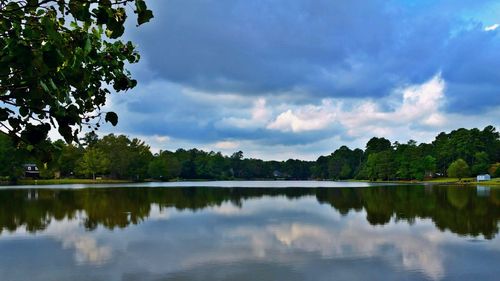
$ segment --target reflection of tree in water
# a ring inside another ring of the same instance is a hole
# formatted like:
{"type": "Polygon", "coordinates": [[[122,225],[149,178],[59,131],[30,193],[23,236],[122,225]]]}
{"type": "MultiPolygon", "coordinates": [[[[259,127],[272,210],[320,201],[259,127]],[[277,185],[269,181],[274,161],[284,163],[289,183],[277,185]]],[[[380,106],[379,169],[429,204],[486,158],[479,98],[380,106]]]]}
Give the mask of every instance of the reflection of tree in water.
{"type": "Polygon", "coordinates": [[[367,220],[372,224],[386,224],[393,218],[397,220],[405,220],[412,224],[416,218],[430,218],[440,230],[448,230],[461,235],[471,235],[476,236],[482,234],[490,240],[498,231],[498,222],[500,218],[499,189],[493,189],[487,197],[478,196],[475,188],[457,187],[440,187],[428,188],[412,186],[408,187],[389,187],[353,189],[346,189],[342,192],[335,190],[326,190],[332,194],[317,192],[318,201],[331,204],[335,208],[341,210],[341,214],[345,212],[344,206],[353,206],[348,210],[359,210],[360,205],[367,211],[367,220]]]}
{"type": "Polygon", "coordinates": [[[198,210],[228,202],[241,207],[243,200],[268,196],[284,196],[289,199],[295,199],[304,196],[315,196],[320,203],[328,204],[344,215],[352,211],[366,210],[369,224],[385,224],[392,220],[403,220],[413,223],[416,218],[430,218],[440,230],[448,229],[456,234],[477,236],[481,234],[490,239],[498,232],[498,221],[500,217],[500,190],[494,188],[485,196],[479,196],[475,188],[453,187],[399,187],[337,188],[212,188],[125,188],[101,189],[61,190],[39,189],[33,197],[34,191],[22,190],[0,190],[0,230],[13,231],[24,225],[29,232],[44,230],[51,220],[80,219],[80,213],[86,229],[92,230],[100,225],[112,229],[117,227],[122,228],[141,222],[149,216],[152,204],[158,204],[161,208],[174,207],[180,210],[198,210]]]}

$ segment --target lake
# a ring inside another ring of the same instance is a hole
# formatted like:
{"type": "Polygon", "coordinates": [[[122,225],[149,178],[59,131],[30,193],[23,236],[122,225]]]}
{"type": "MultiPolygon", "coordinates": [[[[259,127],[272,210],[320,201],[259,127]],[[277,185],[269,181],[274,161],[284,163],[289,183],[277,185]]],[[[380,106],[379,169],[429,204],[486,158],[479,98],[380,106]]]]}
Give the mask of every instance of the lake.
{"type": "Polygon", "coordinates": [[[271,182],[229,182],[159,183],[89,186],[81,185],[0,187],[0,281],[75,280],[130,281],[135,280],[158,281],[181,280],[377,280],[500,280],[500,241],[498,237],[500,213],[500,188],[469,186],[371,185],[366,183],[328,182],[271,182]]]}

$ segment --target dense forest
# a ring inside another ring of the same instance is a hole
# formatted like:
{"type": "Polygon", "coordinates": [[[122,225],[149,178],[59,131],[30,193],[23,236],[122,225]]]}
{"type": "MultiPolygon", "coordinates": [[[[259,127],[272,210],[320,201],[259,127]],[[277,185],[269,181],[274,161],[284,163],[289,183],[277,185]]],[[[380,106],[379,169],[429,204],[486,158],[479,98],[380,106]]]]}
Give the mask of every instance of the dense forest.
{"type": "Polygon", "coordinates": [[[110,134],[100,138],[94,133],[87,133],[78,145],[68,144],[61,140],[53,141],[47,140],[45,144],[46,148],[43,153],[31,153],[29,148],[14,145],[7,136],[0,134],[0,176],[5,180],[14,181],[24,175],[23,164],[34,163],[38,166],[41,178],[92,178],[99,177],[115,179],[136,180],[154,179],[159,180],[188,179],[325,179],[410,180],[444,176],[460,178],[488,173],[495,177],[500,177],[500,135],[493,126],[488,126],[483,129],[458,129],[448,133],[442,132],[430,143],[418,143],[412,140],[403,144],[383,138],[374,137],[367,142],[365,149],[352,149],[342,146],[329,155],[320,157],[315,161],[306,161],[291,159],[284,161],[265,161],[257,159],[245,158],[241,150],[229,156],[218,152],[207,152],[196,149],[170,151],[166,150],[153,154],[147,144],[138,139],[131,139],[126,136],[110,134]]]}

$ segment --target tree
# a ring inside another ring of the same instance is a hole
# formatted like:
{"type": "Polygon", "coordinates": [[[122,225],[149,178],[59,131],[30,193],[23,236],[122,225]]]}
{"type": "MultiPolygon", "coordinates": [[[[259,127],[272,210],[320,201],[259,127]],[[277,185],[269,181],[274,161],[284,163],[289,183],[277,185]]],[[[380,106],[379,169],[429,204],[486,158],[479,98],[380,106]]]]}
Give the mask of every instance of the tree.
{"type": "Polygon", "coordinates": [[[149,162],[148,168],[148,172],[149,176],[155,179],[163,180],[167,179],[171,179],[175,178],[179,176],[181,172],[181,165],[179,161],[175,157],[172,152],[165,151],[157,155],[153,160],[149,162]]]}
{"type": "Polygon", "coordinates": [[[500,177],[500,163],[496,163],[492,165],[491,165],[488,171],[491,176],[497,178],[495,177],[500,177]]]}
{"type": "Polygon", "coordinates": [[[244,156],[242,151],[237,151],[232,154],[230,158],[231,172],[232,170],[231,175],[233,177],[241,177],[242,170],[241,167],[242,160],[244,156]]]}
{"type": "Polygon", "coordinates": [[[458,159],[451,164],[450,165],[447,171],[448,172],[448,176],[453,178],[457,178],[460,180],[459,181],[463,178],[469,175],[470,173],[468,164],[462,159],[458,159]]]}
{"type": "Polygon", "coordinates": [[[0,177],[7,177],[12,180],[19,176],[22,171],[20,167],[21,163],[21,158],[16,148],[13,144],[10,138],[6,135],[0,132],[0,177]]]}
{"type": "Polygon", "coordinates": [[[422,159],[422,167],[424,171],[424,176],[432,176],[436,169],[436,160],[433,156],[429,155],[428,155],[422,159]]]}
{"type": "Polygon", "coordinates": [[[391,149],[391,143],[388,139],[382,138],[373,137],[367,142],[366,147],[365,154],[368,155],[372,153],[382,152],[383,151],[391,149]]]}
{"type": "Polygon", "coordinates": [[[109,164],[108,170],[113,178],[126,179],[124,178],[136,180],[143,179],[147,173],[149,161],[151,161],[152,157],[149,146],[142,141],[135,139],[130,140],[127,136],[110,134],[105,136],[96,143],[94,146],[104,152],[108,159],[113,160],[109,164]]]}
{"type": "Polygon", "coordinates": [[[394,152],[391,150],[386,150],[381,152],[375,153],[377,157],[376,166],[376,170],[378,178],[384,180],[388,180],[395,177],[396,169],[394,161],[394,152]]]}
{"type": "Polygon", "coordinates": [[[312,177],[316,179],[324,179],[328,178],[328,162],[329,158],[326,156],[320,156],[312,167],[311,170],[312,177]]]}
{"type": "Polygon", "coordinates": [[[474,163],[472,167],[471,168],[472,174],[475,175],[483,174],[488,172],[488,168],[490,167],[488,154],[485,152],[476,152],[474,156],[474,163]]]}
{"type": "Polygon", "coordinates": [[[104,117],[100,110],[110,92],[108,85],[118,92],[133,88],[137,83],[125,68],[126,63],[137,63],[140,57],[132,43],[117,40],[124,34],[127,4],[135,3],[134,11],[137,15],[137,26],[147,22],[153,17],[152,11],[148,10],[144,0],[72,0],[68,1],[52,0],[28,0],[24,1],[0,0],[0,128],[9,134],[12,139],[32,145],[36,145],[45,140],[50,129],[55,127],[67,142],[78,141],[77,136],[84,125],[97,129],[102,120],[116,125],[118,118],[114,112],[107,112],[104,117]]]}
{"type": "Polygon", "coordinates": [[[339,174],[339,178],[342,179],[349,179],[352,171],[350,166],[346,163],[342,166],[342,167],[339,174]]]}
{"type": "Polygon", "coordinates": [[[78,147],[71,144],[67,144],[62,146],[60,155],[57,160],[60,173],[62,177],[74,176],[77,169],[79,160],[81,159],[84,152],[82,147],[78,147]]]}
{"type": "Polygon", "coordinates": [[[80,142],[83,146],[87,147],[91,147],[97,144],[99,140],[99,138],[97,134],[93,131],[86,133],[83,138],[80,139],[80,142]]]}
{"type": "Polygon", "coordinates": [[[89,148],[84,154],[79,164],[80,173],[89,176],[90,174],[95,181],[95,173],[101,173],[105,172],[110,162],[110,161],[102,151],[98,149],[94,148],[89,148]]]}
{"type": "Polygon", "coordinates": [[[161,180],[166,179],[167,164],[165,160],[160,157],[157,157],[151,161],[148,165],[148,173],[151,178],[161,180]]]}

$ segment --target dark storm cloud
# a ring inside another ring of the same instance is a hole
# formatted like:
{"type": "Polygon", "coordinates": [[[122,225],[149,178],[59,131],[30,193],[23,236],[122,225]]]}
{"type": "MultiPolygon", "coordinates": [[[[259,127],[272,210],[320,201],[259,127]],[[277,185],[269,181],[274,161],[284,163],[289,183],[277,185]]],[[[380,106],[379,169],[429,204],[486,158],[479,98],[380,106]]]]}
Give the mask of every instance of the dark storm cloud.
{"type": "Polygon", "coordinates": [[[408,84],[422,83],[440,71],[445,81],[451,83],[447,94],[452,98],[448,110],[479,109],[486,105],[498,105],[500,101],[500,73],[500,56],[496,55],[500,42],[497,31],[485,32],[485,24],[467,18],[467,9],[486,7],[484,3],[492,1],[474,1],[474,6],[469,2],[457,1],[337,1],[164,1],[152,4],[156,15],[154,21],[140,30],[130,35],[138,44],[147,61],[155,79],[163,79],[207,91],[237,92],[243,94],[259,95],[290,91],[300,89],[310,100],[320,97],[378,97],[387,95],[396,87],[408,84]],[[489,104],[478,102],[464,104],[464,100],[475,97],[488,98],[489,104]]]}
{"type": "Polygon", "coordinates": [[[500,31],[490,26],[500,22],[498,1],[420,0],[365,1],[297,0],[254,1],[238,0],[167,0],[150,2],[156,18],[137,29],[131,25],[126,36],[138,45],[143,60],[129,68],[140,84],[130,94],[114,97],[111,106],[120,116],[119,130],[124,133],[147,137],[168,136],[172,141],[199,147],[212,147],[222,141],[242,143],[240,149],[259,155],[263,152],[278,151],[270,157],[281,157],[281,153],[317,155],[328,153],[334,148],[344,144],[360,148],[373,134],[404,142],[411,138],[426,142],[440,131],[465,126],[498,125],[498,109],[500,105],[500,31]],[[442,81],[442,90],[431,95],[419,93],[421,99],[435,101],[417,103],[403,97],[405,90],[416,88],[436,79],[442,81]],[[252,117],[258,100],[263,100],[265,105],[259,118],[252,117]],[[276,150],[279,145],[287,149],[276,150]]]}

